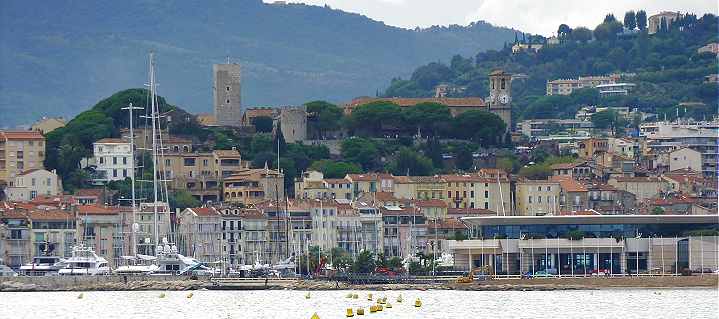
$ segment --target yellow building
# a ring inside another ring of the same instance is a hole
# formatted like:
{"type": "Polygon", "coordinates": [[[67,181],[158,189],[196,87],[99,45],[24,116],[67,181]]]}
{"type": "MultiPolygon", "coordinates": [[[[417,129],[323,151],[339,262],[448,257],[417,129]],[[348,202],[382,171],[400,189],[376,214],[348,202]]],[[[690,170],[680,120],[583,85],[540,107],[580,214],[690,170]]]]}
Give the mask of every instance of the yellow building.
{"type": "Polygon", "coordinates": [[[12,181],[19,174],[27,170],[36,169],[44,169],[45,149],[45,139],[39,131],[0,131],[0,184],[7,184],[12,181]]]}
{"type": "Polygon", "coordinates": [[[545,215],[550,214],[559,213],[559,200],[561,191],[559,182],[550,180],[524,180],[516,182],[516,215],[529,216],[545,215]]]}
{"type": "Polygon", "coordinates": [[[265,200],[281,200],[285,198],[284,187],[284,174],[275,170],[265,169],[244,169],[233,175],[226,177],[223,181],[224,201],[233,204],[239,204],[247,206],[258,203],[265,200]]]}
{"type": "Polygon", "coordinates": [[[578,142],[578,154],[580,158],[587,159],[591,159],[600,154],[609,151],[609,143],[607,139],[603,138],[589,138],[591,139],[583,140],[578,142]]]}

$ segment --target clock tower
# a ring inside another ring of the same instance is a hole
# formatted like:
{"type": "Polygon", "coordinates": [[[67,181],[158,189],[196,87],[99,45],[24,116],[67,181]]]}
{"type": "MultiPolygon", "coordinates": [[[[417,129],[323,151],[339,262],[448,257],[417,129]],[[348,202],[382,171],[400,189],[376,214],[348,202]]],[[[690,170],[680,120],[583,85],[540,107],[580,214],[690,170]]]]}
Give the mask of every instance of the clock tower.
{"type": "Polygon", "coordinates": [[[499,116],[507,124],[506,131],[511,132],[511,104],[512,100],[511,93],[511,74],[501,70],[494,70],[489,75],[489,97],[487,98],[489,111],[499,116]]]}

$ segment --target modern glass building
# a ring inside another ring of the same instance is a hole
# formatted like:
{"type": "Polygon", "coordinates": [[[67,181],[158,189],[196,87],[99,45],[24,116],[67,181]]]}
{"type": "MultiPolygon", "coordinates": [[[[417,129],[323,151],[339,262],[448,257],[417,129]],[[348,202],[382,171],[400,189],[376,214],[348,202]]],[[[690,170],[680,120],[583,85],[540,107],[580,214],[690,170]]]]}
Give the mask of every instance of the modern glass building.
{"type": "Polygon", "coordinates": [[[470,231],[470,240],[448,241],[448,246],[455,258],[455,269],[468,270],[480,267],[486,272],[500,274],[570,275],[658,273],[677,273],[687,269],[694,271],[703,270],[717,270],[719,255],[719,216],[715,215],[575,215],[571,216],[501,216],[467,217],[462,219],[470,231]]]}

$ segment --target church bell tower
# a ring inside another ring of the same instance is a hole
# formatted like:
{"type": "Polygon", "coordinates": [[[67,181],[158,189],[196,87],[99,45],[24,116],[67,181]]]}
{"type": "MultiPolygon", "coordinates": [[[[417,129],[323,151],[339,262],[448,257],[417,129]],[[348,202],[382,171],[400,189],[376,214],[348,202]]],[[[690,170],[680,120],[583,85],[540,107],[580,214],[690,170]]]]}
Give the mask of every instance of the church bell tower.
{"type": "Polygon", "coordinates": [[[497,115],[502,119],[503,119],[507,126],[506,128],[507,132],[511,132],[511,103],[512,99],[511,94],[511,83],[512,75],[502,70],[494,70],[489,75],[489,97],[487,98],[489,109],[489,111],[497,115]]]}

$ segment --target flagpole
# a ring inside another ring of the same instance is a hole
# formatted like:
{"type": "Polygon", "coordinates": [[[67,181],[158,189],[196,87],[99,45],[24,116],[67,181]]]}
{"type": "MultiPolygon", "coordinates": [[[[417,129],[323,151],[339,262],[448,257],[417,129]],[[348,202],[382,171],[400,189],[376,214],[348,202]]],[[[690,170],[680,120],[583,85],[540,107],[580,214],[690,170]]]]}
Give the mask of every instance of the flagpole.
{"type": "Polygon", "coordinates": [[[584,243],[585,239],[586,238],[582,238],[582,242],[583,258],[584,278],[585,277],[587,276],[586,270],[587,264],[586,252],[585,241],[584,243]]]}
{"type": "Polygon", "coordinates": [[[679,275],[678,274],[678,240],[676,236],[675,237],[675,272],[675,276],[679,275]]]}
{"type": "Polygon", "coordinates": [[[560,244],[560,238],[561,237],[557,236],[557,264],[558,274],[560,278],[561,276],[561,263],[560,244]]]}
{"type": "Polygon", "coordinates": [[[704,234],[700,233],[700,268],[701,266],[700,272],[700,276],[703,276],[704,268],[704,260],[703,241],[703,235],[704,234]]]}
{"type": "Polygon", "coordinates": [[[661,244],[662,252],[661,250],[662,268],[662,275],[664,275],[665,271],[664,253],[664,243],[663,236],[660,236],[661,244]]]}

